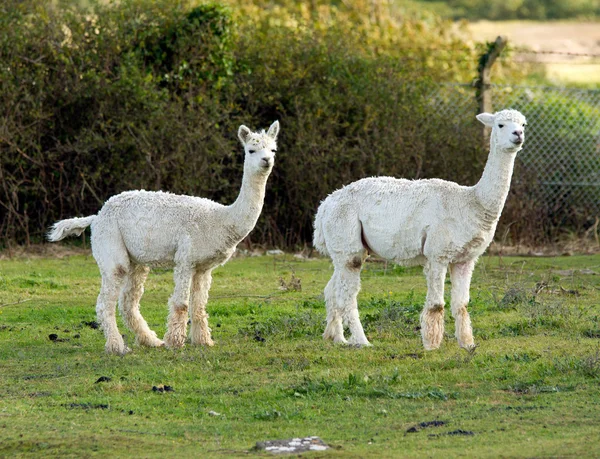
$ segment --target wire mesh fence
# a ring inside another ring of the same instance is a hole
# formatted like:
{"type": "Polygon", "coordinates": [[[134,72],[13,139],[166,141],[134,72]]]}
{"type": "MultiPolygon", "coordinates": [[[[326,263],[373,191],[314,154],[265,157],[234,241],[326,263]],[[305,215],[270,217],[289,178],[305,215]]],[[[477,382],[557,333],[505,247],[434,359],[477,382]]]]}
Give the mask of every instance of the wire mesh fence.
{"type": "MultiPolygon", "coordinates": [[[[518,157],[519,165],[515,172],[514,182],[531,181],[529,188],[535,194],[540,206],[544,206],[556,222],[560,222],[563,216],[576,214],[583,215],[600,215],[600,90],[591,90],[556,87],[537,87],[492,85],[492,97],[494,109],[513,108],[522,112],[528,118],[528,124],[525,147],[518,157]]],[[[446,117],[451,116],[458,121],[471,123],[478,109],[474,89],[469,85],[443,85],[431,101],[446,117]]]]}

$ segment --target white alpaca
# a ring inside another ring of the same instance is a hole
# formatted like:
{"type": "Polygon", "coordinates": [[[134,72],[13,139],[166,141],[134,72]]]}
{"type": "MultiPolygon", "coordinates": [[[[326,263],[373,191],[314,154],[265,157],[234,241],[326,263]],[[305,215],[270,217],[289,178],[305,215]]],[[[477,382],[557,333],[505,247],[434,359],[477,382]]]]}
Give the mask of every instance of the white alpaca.
{"type": "Polygon", "coordinates": [[[334,266],[334,274],[325,289],[327,324],[323,337],[337,342],[346,343],[343,327],[347,325],[351,333],[350,344],[369,345],[360,321],[357,306],[357,296],[360,289],[360,272],[364,261],[370,252],[403,265],[423,265],[427,281],[427,294],[424,309],[420,317],[422,338],[425,349],[432,350],[440,347],[444,331],[444,285],[446,273],[450,266],[451,288],[451,309],[455,322],[457,343],[468,350],[474,346],[471,322],[466,307],[469,301],[469,289],[475,262],[491,242],[509,190],[515,157],[523,145],[525,117],[516,110],[504,110],[493,114],[483,113],[476,116],[478,120],[492,128],[489,157],[480,181],[475,186],[467,187],[439,179],[411,180],[382,177],[362,179],[332,193],[320,205],[315,220],[314,245],[322,254],[331,256],[334,266]]]}
{"type": "Polygon", "coordinates": [[[109,199],[97,215],[60,221],[55,224],[47,237],[53,242],[74,234],[79,236],[90,223],[92,250],[102,276],[102,284],[96,307],[98,319],[106,338],[106,352],[123,355],[128,350],[117,327],[115,308],[118,299],[120,310],[127,327],[133,331],[139,344],[149,346],[181,347],[185,344],[189,305],[191,305],[191,344],[213,345],[205,308],[214,268],[225,263],[233,254],[237,245],[254,227],[263,207],[266,182],[273,168],[279,124],[276,120],[266,132],[253,133],[245,126],[240,126],[237,134],[245,149],[244,172],[240,194],[233,204],[226,206],[203,198],[160,192],[136,191],[124,192],[109,199]],[[164,342],[151,330],[139,311],[139,303],[150,266],[165,266],[174,265],[175,290],[169,300],[169,317],[164,342]]]}

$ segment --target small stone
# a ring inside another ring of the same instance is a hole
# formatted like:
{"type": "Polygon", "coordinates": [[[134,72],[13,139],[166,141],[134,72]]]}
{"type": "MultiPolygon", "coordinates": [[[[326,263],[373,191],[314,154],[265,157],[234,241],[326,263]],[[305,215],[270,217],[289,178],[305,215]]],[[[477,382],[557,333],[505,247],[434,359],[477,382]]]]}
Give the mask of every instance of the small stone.
{"type": "Polygon", "coordinates": [[[212,410],[207,413],[211,416],[217,417],[222,415],[221,414],[212,410]]]}
{"type": "Polygon", "coordinates": [[[315,436],[300,438],[298,437],[286,440],[273,440],[261,442],[257,442],[255,448],[257,450],[264,450],[275,454],[282,453],[300,453],[310,451],[323,451],[330,448],[319,437],[315,436]]]}
{"type": "Polygon", "coordinates": [[[103,382],[107,382],[111,381],[111,378],[106,376],[102,376],[96,380],[95,383],[95,384],[103,382]]]}

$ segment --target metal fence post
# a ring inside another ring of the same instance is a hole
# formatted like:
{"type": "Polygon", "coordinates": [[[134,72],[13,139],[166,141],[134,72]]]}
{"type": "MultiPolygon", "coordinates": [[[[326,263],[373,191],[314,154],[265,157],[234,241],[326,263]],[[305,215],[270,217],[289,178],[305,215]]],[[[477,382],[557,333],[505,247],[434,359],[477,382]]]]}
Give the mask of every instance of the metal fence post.
{"type": "MultiPolygon", "coordinates": [[[[478,73],[479,75],[475,85],[476,87],[476,96],[478,104],[479,113],[487,112],[492,114],[491,81],[491,69],[495,61],[508,42],[506,37],[498,36],[494,43],[488,43],[488,50],[479,58],[478,73]]],[[[486,148],[489,142],[490,129],[484,126],[483,131],[483,143],[486,148]]]]}

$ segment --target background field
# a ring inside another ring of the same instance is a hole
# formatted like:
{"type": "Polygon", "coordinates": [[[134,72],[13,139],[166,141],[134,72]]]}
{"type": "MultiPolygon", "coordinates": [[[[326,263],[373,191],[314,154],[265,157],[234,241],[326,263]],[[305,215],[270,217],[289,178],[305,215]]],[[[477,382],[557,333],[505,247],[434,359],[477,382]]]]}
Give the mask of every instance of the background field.
{"type": "MultiPolygon", "coordinates": [[[[317,434],[334,448],[313,457],[498,457],[597,456],[600,451],[598,404],[600,400],[600,275],[600,255],[547,258],[482,257],[475,271],[470,308],[478,349],[472,354],[459,350],[453,337],[453,322],[447,313],[445,341],[439,351],[423,352],[417,321],[425,293],[425,281],[419,269],[406,269],[370,260],[363,272],[363,289],[359,298],[362,322],[374,347],[359,349],[334,345],[321,339],[325,314],[321,293],[332,271],[329,260],[298,259],[289,255],[270,257],[241,257],[216,270],[208,308],[216,346],[210,349],[187,347],[179,351],[134,347],[130,333],[120,325],[134,351],[123,357],[105,355],[103,334],[95,327],[94,303],[99,286],[99,274],[91,256],[79,255],[52,259],[35,257],[0,261],[0,456],[88,457],[95,455],[157,457],[245,457],[257,441],[317,434]],[[152,388],[168,384],[174,390],[160,393],[152,388]],[[420,423],[443,421],[436,427],[422,427],[420,423]]],[[[149,276],[141,311],[160,336],[165,332],[166,304],[172,288],[171,271],[159,270],[149,276]]]]}
{"type": "Polygon", "coordinates": [[[556,84],[574,83],[590,85],[600,83],[600,61],[598,57],[580,56],[569,55],[568,53],[600,56],[600,22],[550,21],[478,21],[469,23],[468,29],[478,40],[493,41],[499,34],[508,37],[511,46],[522,49],[526,48],[533,51],[546,53],[553,52],[566,54],[550,54],[530,55],[517,53],[516,59],[535,60],[544,64],[549,82],[556,84]]]}

